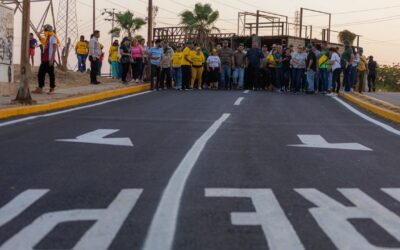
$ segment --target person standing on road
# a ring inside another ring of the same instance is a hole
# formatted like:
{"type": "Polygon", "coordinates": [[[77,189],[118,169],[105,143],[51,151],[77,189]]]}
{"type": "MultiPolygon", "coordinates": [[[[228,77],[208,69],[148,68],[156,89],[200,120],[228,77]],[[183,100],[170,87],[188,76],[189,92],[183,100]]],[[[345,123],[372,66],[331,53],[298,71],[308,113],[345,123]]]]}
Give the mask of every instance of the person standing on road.
{"type": "Polygon", "coordinates": [[[290,90],[289,84],[291,76],[290,61],[291,63],[291,49],[289,48],[287,48],[282,58],[282,67],[283,85],[283,86],[286,92],[290,90]]]}
{"type": "Polygon", "coordinates": [[[302,86],[303,76],[305,75],[306,61],[306,55],[303,51],[303,46],[299,45],[298,44],[297,51],[292,54],[292,58],[291,62],[293,73],[294,89],[294,93],[297,93],[301,91],[302,86]]]}
{"type": "Polygon", "coordinates": [[[119,78],[119,67],[118,63],[119,59],[119,55],[118,51],[119,49],[119,44],[118,40],[115,40],[111,46],[109,50],[109,60],[111,64],[111,76],[114,80],[119,78]]]}
{"type": "Polygon", "coordinates": [[[131,63],[132,69],[132,80],[136,82],[134,83],[139,83],[140,80],[142,76],[143,61],[144,57],[144,52],[137,39],[133,38],[132,40],[131,47],[132,65],[131,63]]]}
{"type": "Polygon", "coordinates": [[[188,41],[184,50],[183,49],[182,69],[182,88],[183,90],[187,89],[191,89],[191,85],[192,67],[192,62],[190,58],[193,48],[194,45],[192,41],[188,41]]]}
{"type": "Polygon", "coordinates": [[[244,44],[240,44],[237,50],[234,54],[234,64],[233,83],[236,88],[240,90],[244,88],[244,83],[245,67],[245,63],[246,55],[244,51],[244,44]]]}
{"type": "Polygon", "coordinates": [[[264,55],[261,50],[258,46],[258,42],[253,40],[252,44],[252,48],[248,50],[248,51],[246,55],[246,66],[248,70],[250,84],[254,85],[253,86],[253,91],[261,90],[259,79],[260,72],[260,68],[262,64],[263,58],[264,60],[264,55]]]}
{"type": "Polygon", "coordinates": [[[85,37],[82,35],[81,34],[80,39],[75,46],[75,50],[78,62],[78,72],[80,72],[82,73],[86,71],[86,61],[89,51],[89,49],[87,41],[85,41],[85,37]]]}
{"type": "Polygon", "coordinates": [[[212,52],[211,57],[210,55],[207,59],[207,68],[208,76],[210,83],[210,88],[213,89],[218,89],[218,83],[220,78],[219,74],[220,74],[221,65],[221,61],[218,55],[218,53],[217,49],[213,49],[212,52]]]}
{"type": "Polygon", "coordinates": [[[152,47],[149,51],[149,57],[151,64],[151,90],[155,90],[159,91],[160,89],[160,80],[161,69],[160,64],[161,60],[164,55],[163,41],[159,39],[158,38],[155,42],[155,47],[152,47]]]}
{"type": "Polygon", "coordinates": [[[31,60],[31,65],[34,66],[34,63],[35,51],[38,46],[38,42],[34,37],[33,33],[30,33],[29,48],[29,56],[31,60]]]}
{"type": "Polygon", "coordinates": [[[168,89],[172,87],[171,71],[172,61],[172,55],[173,51],[167,47],[164,47],[163,50],[164,50],[164,54],[161,59],[160,65],[161,69],[160,82],[160,88],[163,89],[168,89]]]}
{"type": "Polygon", "coordinates": [[[378,65],[376,61],[374,61],[374,57],[372,56],[370,56],[368,62],[368,92],[375,92],[375,82],[377,75],[377,71],[378,65]]]}
{"type": "Polygon", "coordinates": [[[176,50],[171,59],[172,63],[172,69],[173,77],[175,84],[176,91],[177,90],[182,90],[182,62],[183,58],[182,45],[178,45],[176,50]]]}
{"type": "MultiPolygon", "coordinates": [[[[330,70],[332,73],[332,92],[335,92],[335,88],[336,88],[336,92],[339,93],[341,86],[341,80],[340,78],[342,70],[341,59],[335,48],[330,48],[329,50],[330,56],[329,65],[330,70]]],[[[334,95],[333,93],[329,95],[334,95]]]]}
{"type": "Polygon", "coordinates": [[[271,83],[271,72],[268,66],[268,58],[270,54],[269,50],[268,52],[268,47],[267,45],[263,45],[262,48],[262,52],[264,56],[260,69],[259,87],[264,90],[272,91],[273,89],[273,87],[271,83]]]}
{"type": "Polygon", "coordinates": [[[280,93],[284,91],[283,75],[282,66],[283,55],[282,52],[282,46],[278,45],[280,46],[277,46],[276,52],[272,55],[274,59],[275,63],[275,71],[276,77],[275,75],[276,83],[276,87],[278,92],[280,93]]]}
{"type": "Polygon", "coordinates": [[[363,48],[359,48],[357,52],[359,58],[359,62],[357,67],[358,83],[358,92],[360,93],[364,92],[365,88],[365,77],[367,70],[368,64],[367,59],[363,54],[363,48]]]}
{"type": "Polygon", "coordinates": [[[91,84],[101,84],[99,83],[101,82],[97,81],[97,77],[99,70],[99,65],[100,59],[102,52],[100,46],[100,44],[98,40],[100,36],[100,31],[96,30],[95,30],[93,34],[89,43],[89,60],[91,63],[91,67],[90,76],[91,84]]]}
{"type": "Polygon", "coordinates": [[[353,49],[351,48],[349,40],[344,42],[345,46],[345,50],[342,54],[341,57],[341,61],[342,69],[344,72],[343,83],[345,92],[350,92],[352,87],[351,78],[352,62],[353,64],[354,58],[353,49]]]}
{"type": "Polygon", "coordinates": [[[43,88],[45,84],[45,78],[46,72],[49,76],[50,80],[50,89],[48,94],[53,94],[56,86],[55,83],[55,70],[54,66],[55,58],[56,53],[58,44],[57,39],[53,32],[53,27],[48,24],[44,26],[45,36],[44,48],[43,56],[43,60],[39,68],[38,77],[38,87],[32,92],[38,94],[43,94],[43,88]]]}
{"type": "Polygon", "coordinates": [[[232,49],[227,46],[229,46],[229,42],[227,40],[223,40],[223,45],[219,52],[219,56],[221,61],[222,66],[221,69],[221,86],[218,86],[222,89],[231,89],[230,85],[231,75],[231,71],[234,64],[233,65],[234,59],[234,53],[232,49]]]}
{"type": "Polygon", "coordinates": [[[202,77],[205,60],[204,54],[203,53],[201,47],[197,47],[191,54],[190,59],[192,62],[192,69],[191,88],[193,89],[196,82],[197,80],[197,89],[200,90],[202,89],[202,77]]]}
{"type": "Polygon", "coordinates": [[[315,48],[313,45],[309,44],[307,47],[308,54],[306,62],[306,66],[307,82],[308,83],[307,88],[307,94],[314,94],[315,92],[314,86],[315,80],[315,74],[317,70],[317,61],[316,57],[315,52],[314,53],[315,48]]]}
{"type": "Polygon", "coordinates": [[[323,41],[321,45],[321,52],[318,58],[319,70],[319,79],[321,84],[320,93],[322,94],[326,94],[328,90],[329,84],[329,75],[328,71],[329,61],[329,51],[327,47],[327,42],[323,41]]]}
{"type": "Polygon", "coordinates": [[[122,83],[126,85],[127,83],[128,85],[127,78],[131,62],[131,52],[130,41],[128,37],[125,37],[122,42],[120,48],[120,60],[122,71],[121,77],[122,79],[122,83]]]}

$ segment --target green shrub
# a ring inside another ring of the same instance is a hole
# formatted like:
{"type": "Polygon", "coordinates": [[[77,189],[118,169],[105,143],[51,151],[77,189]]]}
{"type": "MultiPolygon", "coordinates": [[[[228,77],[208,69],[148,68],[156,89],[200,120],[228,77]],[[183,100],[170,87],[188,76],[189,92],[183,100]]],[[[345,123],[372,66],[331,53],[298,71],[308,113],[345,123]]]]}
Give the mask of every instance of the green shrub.
{"type": "Polygon", "coordinates": [[[394,64],[392,65],[388,65],[380,66],[377,72],[376,87],[377,91],[385,91],[396,92],[400,92],[400,64],[394,64]]]}

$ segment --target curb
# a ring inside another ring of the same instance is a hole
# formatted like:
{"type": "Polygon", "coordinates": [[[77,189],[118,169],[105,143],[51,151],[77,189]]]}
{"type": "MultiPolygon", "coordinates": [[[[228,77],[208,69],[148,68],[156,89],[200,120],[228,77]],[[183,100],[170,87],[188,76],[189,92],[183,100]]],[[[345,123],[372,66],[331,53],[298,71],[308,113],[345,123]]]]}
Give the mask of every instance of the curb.
{"type": "Polygon", "coordinates": [[[361,107],[377,115],[392,121],[395,122],[400,123],[400,113],[397,113],[388,109],[381,107],[375,105],[362,100],[358,98],[354,95],[346,93],[339,93],[339,97],[340,96],[349,101],[356,104],[361,107]]]}
{"type": "Polygon", "coordinates": [[[128,87],[111,90],[107,90],[102,92],[86,95],[78,97],[74,97],[63,100],[53,102],[44,104],[40,104],[29,106],[24,106],[8,108],[0,109],[0,119],[9,118],[11,117],[25,115],[34,113],[51,111],[80,105],[98,101],[111,98],[135,93],[148,90],[150,89],[150,84],[143,84],[141,85],[128,87]]]}

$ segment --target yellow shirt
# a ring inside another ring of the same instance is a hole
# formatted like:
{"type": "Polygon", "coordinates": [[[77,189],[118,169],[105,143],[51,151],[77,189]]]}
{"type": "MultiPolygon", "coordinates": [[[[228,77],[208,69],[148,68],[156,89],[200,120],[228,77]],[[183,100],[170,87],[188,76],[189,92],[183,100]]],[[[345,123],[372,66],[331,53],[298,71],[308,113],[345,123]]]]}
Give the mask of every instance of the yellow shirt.
{"type": "Polygon", "coordinates": [[[89,50],[88,45],[88,43],[84,41],[79,41],[76,45],[76,47],[75,47],[78,54],[82,54],[84,55],[88,54],[89,50]]]}
{"type": "Polygon", "coordinates": [[[109,50],[109,57],[111,61],[118,61],[118,46],[111,46],[109,50]]]}
{"type": "Polygon", "coordinates": [[[360,62],[358,64],[358,71],[363,72],[365,72],[367,69],[368,61],[367,63],[367,59],[363,54],[360,58],[360,62]]]}
{"type": "Polygon", "coordinates": [[[204,54],[201,51],[199,54],[195,51],[192,51],[190,55],[190,59],[192,60],[193,64],[193,66],[202,66],[204,64],[205,60],[204,54]]]}
{"type": "Polygon", "coordinates": [[[190,66],[192,64],[184,58],[186,57],[184,56],[189,56],[190,59],[190,55],[192,50],[190,48],[186,47],[183,51],[182,65],[186,66],[190,66]]]}
{"type": "Polygon", "coordinates": [[[274,56],[271,54],[270,54],[267,59],[268,63],[269,63],[269,67],[271,68],[275,68],[276,66],[276,62],[274,56]]]}
{"type": "Polygon", "coordinates": [[[180,67],[182,64],[183,56],[183,52],[175,52],[173,55],[171,60],[172,60],[173,67],[180,67]]]}

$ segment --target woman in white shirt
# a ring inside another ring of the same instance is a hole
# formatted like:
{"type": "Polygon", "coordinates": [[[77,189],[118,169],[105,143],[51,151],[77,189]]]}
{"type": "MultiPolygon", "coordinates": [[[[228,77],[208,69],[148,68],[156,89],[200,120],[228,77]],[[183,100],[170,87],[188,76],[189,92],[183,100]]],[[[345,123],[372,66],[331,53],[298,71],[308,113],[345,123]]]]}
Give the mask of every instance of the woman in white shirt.
{"type": "Polygon", "coordinates": [[[212,55],[208,57],[207,62],[207,70],[211,89],[218,89],[218,84],[219,76],[221,68],[221,61],[218,55],[218,53],[216,49],[213,49],[212,51],[212,55]]]}

